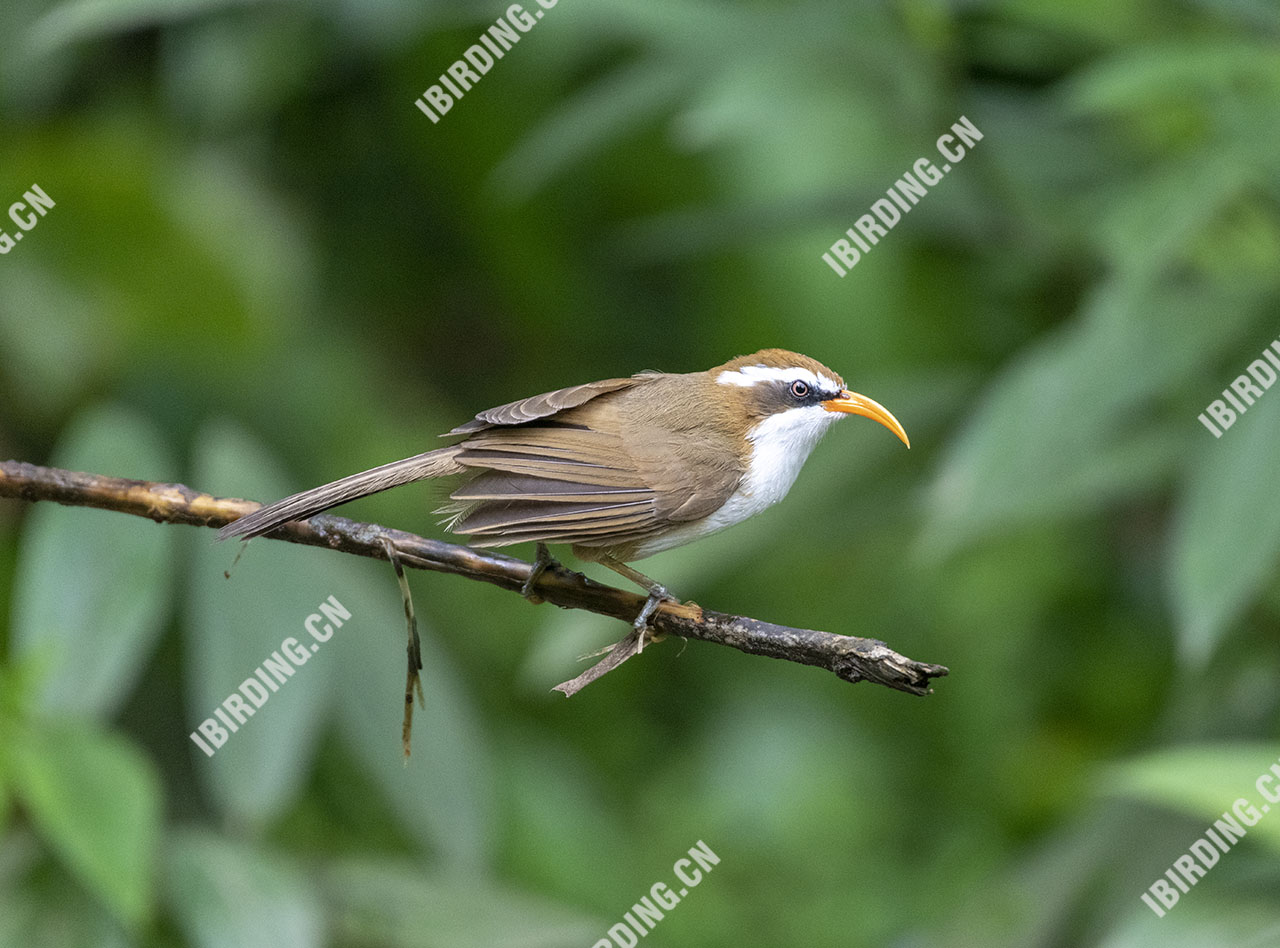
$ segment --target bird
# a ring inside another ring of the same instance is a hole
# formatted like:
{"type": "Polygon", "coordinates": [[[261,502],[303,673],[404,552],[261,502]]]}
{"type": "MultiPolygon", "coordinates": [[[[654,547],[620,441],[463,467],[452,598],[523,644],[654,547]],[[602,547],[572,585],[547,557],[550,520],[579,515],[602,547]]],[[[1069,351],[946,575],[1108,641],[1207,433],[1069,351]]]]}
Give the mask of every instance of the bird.
{"type": "Polygon", "coordinates": [[[705,371],[685,373],[645,372],[558,389],[486,410],[441,436],[460,438],[455,443],[336,480],[268,504],[220,528],[219,539],[256,537],[351,500],[424,479],[460,476],[447,504],[437,510],[447,531],[466,536],[470,545],[487,548],[534,541],[538,555],[522,593],[536,602],[535,583],[552,560],[547,544],[569,545],[576,558],[608,567],[644,589],[649,595],[633,623],[640,640],[659,603],[675,599],[666,587],[630,566],[631,562],[695,541],[752,517],[784,499],[811,452],[833,422],[849,414],[867,417],[890,429],[909,449],[909,437],[894,415],[876,401],[847,389],[841,376],[811,357],[772,347],[736,358],[705,371]]]}

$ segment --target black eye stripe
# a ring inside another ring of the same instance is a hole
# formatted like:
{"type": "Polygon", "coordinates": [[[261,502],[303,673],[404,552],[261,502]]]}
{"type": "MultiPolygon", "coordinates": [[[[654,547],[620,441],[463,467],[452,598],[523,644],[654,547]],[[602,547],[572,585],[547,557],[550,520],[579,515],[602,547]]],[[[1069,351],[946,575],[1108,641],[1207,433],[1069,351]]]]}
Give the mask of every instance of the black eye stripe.
{"type": "Polygon", "coordinates": [[[839,391],[825,391],[817,385],[805,379],[795,379],[781,382],[770,390],[769,400],[778,406],[772,410],[818,405],[825,401],[840,397],[839,391]]]}

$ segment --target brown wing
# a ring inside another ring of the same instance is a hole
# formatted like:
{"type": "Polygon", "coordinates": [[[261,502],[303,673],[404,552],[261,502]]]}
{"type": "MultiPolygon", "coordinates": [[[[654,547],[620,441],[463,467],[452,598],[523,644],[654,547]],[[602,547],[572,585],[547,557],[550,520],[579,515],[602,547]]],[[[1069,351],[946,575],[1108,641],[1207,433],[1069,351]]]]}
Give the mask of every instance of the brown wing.
{"type": "Polygon", "coordinates": [[[441,511],[454,515],[448,528],[471,536],[473,545],[490,546],[532,541],[610,548],[636,542],[677,523],[699,519],[719,508],[737,485],[743,473],[739,464],[726,458],[735,453],[709,441],[705,434],[672,434],[660,445],[651,437],[635,437],[644,423],[633,410],[642,396],[637,392],[622,398],[601,400],[563,414],[555,427],[537,424],[481,430],[458,445],[457,463],[478,473],[450,495],[454,503],[441,511]]]}
{"type": "Polygon", "coordinates": [[[633,533],[644,535],[656,528],[657,494],[638,471],[617,435],[608,431],[571,427],[538,426],[486,429],[463,442],[457,462],[479,473],[449,495],[456,502],[444,510],[456,515],[449,529],[471,536],[473,545],[493,546],[526,541],[573,543],[633,533]]]}
{"type": "Polygon", "coordinates": [[[446,433],[445,437],[477,432],[494,427],[520,425],[536,420],[549,418],[561,412],[578,407],[600,395],[629,388],[655,377],[642,374],[634,377],[609,379],[575,386],[537,395],[483,411],[476,415],[474,420],[459,426],[446,433]]]}

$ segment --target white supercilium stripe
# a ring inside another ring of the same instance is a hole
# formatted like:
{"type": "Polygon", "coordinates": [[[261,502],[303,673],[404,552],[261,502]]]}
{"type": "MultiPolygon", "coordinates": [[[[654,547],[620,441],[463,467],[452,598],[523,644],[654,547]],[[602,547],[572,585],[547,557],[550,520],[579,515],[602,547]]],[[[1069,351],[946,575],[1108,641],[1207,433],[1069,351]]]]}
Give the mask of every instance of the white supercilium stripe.
{"type": "Polygon", "coordinates": [[[753,386],[763,381],[776,381],[787,382],[801,380],[824,391],[831,391],[839,388],[833,380],[816,374],[810,370],[802,367],[771,367],[762,365],[745,366],[737,371],[726,370],[720,373],[716,380],[718,384],[745,387],[753,386]]]}

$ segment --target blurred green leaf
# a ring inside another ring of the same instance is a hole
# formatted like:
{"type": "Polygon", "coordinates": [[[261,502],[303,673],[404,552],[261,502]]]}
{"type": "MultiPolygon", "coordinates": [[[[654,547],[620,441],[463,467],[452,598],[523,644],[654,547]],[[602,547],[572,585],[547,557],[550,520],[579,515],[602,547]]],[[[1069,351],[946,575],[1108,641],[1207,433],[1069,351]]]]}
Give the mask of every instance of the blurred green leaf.
{"type": "Polygon", "coordinates": [[[1233,948],[1274,948],[1280,935],[1273,903],[1246,894],[1195,898],[1183,897],[1174,908],[1175,915],[1161,919],[1144,906],[1140,909],[1135,906],[1131,914],[1097,944],[1099,948],[1205,948],[1209,946],[1229,946],[1233,948]]]}
{"type": "Polygon", "coordinates": [[[819,851],[834,844],[828,827],[814,817],[844,793],[856,792],[866,808],[846,817],[854,821],[873,820],[880,805],[873,797],[876,790],[858,768],[874,768],[882,759],[882,752],[870,735],[858,733],[860,729],[819,714],[819,706],[809,694],[780,694],[766,685],[753,683],[717,710],[699,737],[699,751],[695,761],[697,783],[709,789],[698,834],[733,832],[732,827],[751,823],[753,838],[766,846],[796,835],[807,837],[809,845],[819,851]],[[829,750],[836,745],[846,749],[846,754],[832,755],[829,750]],[[852,751],[856,750],[859,767],[852,766],[852,751]]]}
{"type": "Polygon", "coordinates": [[[930,492],[930,540],[942,553],[1000,529],[1038,517],[1057,517],[1094,511],[1117,498],[1151,488],[1171,474],[1184,450],[1184,434],[1194,419],[1180,429],[1144,424],[1144,417],[1156,396],[1172,389],[1237,340],[1256,315],[1249,307],[1234,305],[1211,288],[1161,287],[1145,293],[1135,284],[1110,284],[1098,293],[1077,322],[1061,328],[1027,351],[999,375],[945,453],[930,492]],[[1220,321],[1203,320],[1200,315],[1208,307],[1230,308],[1220,321]]]}
{"type": "Polygon", "coordinates": [[[1280,32],[1280,9],[1266,0],[1194,0],[1190,7],[1211,14],[1218,18],[1226,25],[1242,27],[1249,30],[1280,32]]]}
{"type": "Polygon", "coordinates": [[[1177,43],[1152,43],[1106,58],[1100,64],[1084,70],[1071,84],[1069,98],[1071,106],[1082,111],[1147,111],[1162,107],[1167,108],[1205,97],[1220,95],[1237,98],[1246,90],[1265,102],[1261,92],[1274,96],[1280,89],[1280,54],[1272,43],[1256,38],[1234,36],[1227,40],[1207,36],[1177,43]]]}
{"type": "Polygon", "coordinates": [[[171,911],[190,943],[198,948],[310,948],[324,944],[322,905],[308,878],[281,858],[204,831],[185,829],[171,834],[165,858],[165,895],[171,911]]]}
{"type": "Polygon", "coordinates": [[[31,332],[32,318],[46,317],[49,342],[24,341],[18,350],[25,360],[42,367],[60,350],[107,378],[139,372],[140,387],[180,376],[177,394],[226,382],[233,373],[207,372],[206,353],[220,350],[230,359],[288,329],[292,316],[312,305],[310,243],[286,201],[262,184],[245,157],[215,146],[179,151],[158,128],[137,115],[113,113],[61,124],[42,135],[37,145],[22,149],[0,139],[0,163],[22,182],[40,182],[57,203],[30,238],[4,260],[22,260],[20,283],[0,295],[0,303],[12,302],[18,313],[0,319],[0,324],[17,322],[26,308],[21,291],[41,279],[56,279],[58,287],[36,286],[26,332],[31,332]],[[89,334],[91,346],[64,341],[89,334]],[[93,153],[92,172],[82,159],[84,153],[93,153]]]}
{"type": "MultiPolygon", "coordinates": [[[[227,129],[242,127],[276,113],[317,77],[313,74],[325,48],[309,42],[313,22],[310,11],[302,4],[282,3],[252,6],[213,18],[205,18],[188,29],[166,33],[163,48],[165,89],[176,111],[208,128],[227,129]],[[235,71],[224,68],[228,60],[241,64],[235,71]]],[[[233,216],[240,223],[255,216],[285,223],[289,219],[272,206],[276,196],[257,187],[258,182],[241,173],[241,177],[250,190],[242,196],[221,188],[219,196],[231,200],[228,208],[210,207],[215,219],[233,216]],[[258,199],[265,199],[266,206],[249,206],[258,199]]],[[[268,252],[255,263],[264,267],[277,252],[298,253],[303,243],[289,244],[266,229],[240,227],[236,229],[240,237],[263,237],[256,248],[252,239],[240,250],[244,253],[268,252]],[[277,247],[265,246],[274,237],[277,247]]]]}
{"type": "Polygon", "coordinates": [[[137,927],[147,919],[152,910],[155,854],[162,819],[160,783],[150,761],[131,744],[121,738],[80,725],[32,725],[25,728],[11,749],[14,791],[44,839],[91,891],[95,892],[123,922],[137,927]]]}
{"type": "MultiPolygon", "coordinates": [[[[1204,247],[1211,247],[1222,239],[1221,231],[1231,223],[1225,211],[1237,204],[1252,204],[1259,173],[1255,154],[1248,147],[1224,148],[1215,147],[1178,162],[1168,162],[1138,179],[1123,178],[1099,189],[1100,218],[1098,222],[1098,247],[1123,278],[1140,286],[1149,284],[1177,265],[1185,263],[1204,247]]],[[[1159,321],[1140,312],[1132,316],[1159,321]]]]}
{"type": "MultiPolygon", "coordinates": [[[[343,597],[351,596],[350,610],[359,618],[360,640],[346,642],[343,647],[357,649],[359,656],[343,663],[343,673],[336,685],[341,731],[349,748],[384,792],[408,831],[451,868],[475,871],[485,867],[491,859],[494,840],[494,768],[491,749],[469,690],[430,624],[430,585],[443,577],[413,574],[424,667],[421,674],[426,707],[415,711],[412,758],[403,760],[400,740],[405,676],[406,630],[400,596],[393,572],[388,564],[348,563],[343,597]]],[[[469,620],[481,621],[477,612],[469,620]]]]}
{"type": "Polygon", "coordinates": [[[234,304],[266,332],[285,332],[293,318],[314,304],[314,269],[308,237],[285,200],[268,188],[243,164],[225,151],[210,149],[193,154],[165,182],[166,207],[181,238],[233,284],[234,304]],[[192,179],[202,182],[200,188],[190,188],[192,179]]]}
{"type": "MultiPolygon", "coordinates": [[[[1280,783],[1268,770],[1280,760],[1280,744],[1202,744],[1161,750],[1112,765],[1100,777],[1100,788],[1112,794],[1121,795],[1168,807],[1204,819],[1209,826],[1241,798],[1259,810],[1267,804],[1256,787],[1257,780],[1264,774],[1270,775],[1269,792],[1273,794],[1280,783]]],[[[1255,826],[1247,827],[1247,838],[1256,839],[1274,848],[1280,848],[1280,817],[1270,817],[1263,810],[1255,826]]]]}
{"type": "Polygon", "coordinates": [[[33,257],[27,256],[5,261],[5,279],[0,282],[0,343],[13,376],[15,394],[33,413],[47,417],[58,417],[84,388],[99,367],[110,358],[113,346],[104,343],[95,330],[103,314],[93,294],[59,279],[52,270],[33,257]],[[40,332],[30,331],[33,323],[42,327],[40,332]]]}
{"type": "MultiPolygon", "coordinates": [[[[26,874],[20,881],[5,880],[8,884],[0,887],[0,948],[67,948],[71,946],[92,946],[96,948],[136,948],[138,942],[112,913],[88,891],[77,884],[74,878],[55,869],[51,871],[39,871],[26,874]]],[[[26,842],[6,839],[5,846],[20,845],[26,842]]]]}
{"type": "Polygon", "coordinates": [[[574,164],[649,122],[670,108],[677,95],[689,82],[690,78],[667,62],[645,61],[617,71],[559,104],[556,111],[519,142],[493,171],[491,183],[513,200],[525,200],[574,164]]]}
{"type": "MultiPolygon", "coordinates": [[[[303,624],[331,594],[342,602],[340,558],[292,544],[260,540],[249,547],[233,568],[241,543],[218,543],[210,530],[191,534],[192,552],[186,626],[187,731],[192,731],[238,688],[273,654],[297,647],[283,645],[290,638],[312,653],[210,758],[191,745],[200,778],[223,813],[250,827],[259,828],[291,803],[306,777],[331,706],[331,683],[336,659],[330,640],[322,650],[303,624]]],[[[271,501],[291,493],[294,487],[272,452],[234,425],[213,422],[199,431],[193,451],[193,481],[212,493],[271,501]]]]}
{"type": "MultiPolygon", "coordinates": [[[[30,510],[16,574],[13,607],[14,653],[33,664],[39,680],[34,699],[38,710],[102,717],[112,714],[130,692],[145,667],[169,611],[173,583],[175,530],[142,519],[107,511],[42,504],[30,510]]],[[[109,475],[161,480],[174,477],[175,467],[159,430],[123,408],[108,406],[89,410],[72,421],[51,461],[54,466],[109,475]]]]}
{"type": "Polygon", "coordinates": [[[1213,444],[1208,431],[1196,464],[1191,467],[1180,503],[1176,509],[1170,550],[1170,594],[1178,625],[1179,641],[1185,655],[1197,662],[1207,659],[1228,628],[1259,595],[1280,565],[1280,506],[1276,502],[1273,474],[1280,470],[1280,397],[1271,395],[1260,400],[1213,444]]]}
{"type": "Polygon", "coordinates": [[[587,757],[576,748],[569,748],[541,729],[514,727],[502,736],[500,751],[503,797],[511,814],[511,829],[503,844],[504,864],[518,878],[542,892],[575,892],[585,904],[611,905],[634,883],[630,862],[600,858],[601,854],[626,851],[633,841],[626,831],[627,815],[601,784],[587,757]],[[579,868],[591,864],[594,870],[584,879],[579,868]]]}
{"type": "Polygon", "coordinates": [[[258,4],[265,0],[69,0],[53,8],[32,28],[27,41],[34,50],[47,52],[72,43],[184,20],[226,8],[258,4]]]}
{"type": "Polygon", "coordinates": [[[499,889],[482,878],[428,874],[410,866],[350,860],[331,866],[325,874],[325,892],[339,926],[338,941],[351,944],[384,945],[390,948],[560,948],[571,945],[589,945],[605,935],[608,923],[544,899],[499,889]]]}

